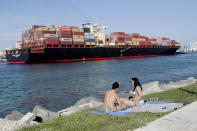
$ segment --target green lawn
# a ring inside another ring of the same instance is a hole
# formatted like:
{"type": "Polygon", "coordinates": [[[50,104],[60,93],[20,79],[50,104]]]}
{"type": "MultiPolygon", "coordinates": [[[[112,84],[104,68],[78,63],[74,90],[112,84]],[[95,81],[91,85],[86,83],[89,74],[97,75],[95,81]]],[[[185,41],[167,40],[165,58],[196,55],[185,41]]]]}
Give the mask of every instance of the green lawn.
{"type": "MultiPolygon", "coordinates": [[[[127,115],[123,117],[118,117],[106,115],[97,115],[86,113],[86,112],[90,110],[94,110],[95,109],[90,109],[88,110],[84,110],[77,113],[73,114],[72,115],[58,118],[51,121],[45,122],[37,126],[33,126],[21,129],[20,131],[124,131],[130,129],[135,129],[139,127],[144,126],[148,123],[165,115],[169,113],[132,113],[127,115]]],[[[180,88],[178,89],[174,89],[163,92],[150,94],[143,97],[146,101],[147,100],[154,98],[158,98],[158,100],[168,101],[175,102],[180,102],[186,104],[188,104],[194,101],[197,101],[197,84],[194,84],[187,87],[180,88]]]]}

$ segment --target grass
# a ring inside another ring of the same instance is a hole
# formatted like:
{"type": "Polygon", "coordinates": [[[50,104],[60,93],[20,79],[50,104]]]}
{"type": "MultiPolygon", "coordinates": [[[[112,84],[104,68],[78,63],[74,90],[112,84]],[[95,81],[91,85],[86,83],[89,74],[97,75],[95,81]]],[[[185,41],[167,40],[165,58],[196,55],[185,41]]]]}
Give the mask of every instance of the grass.
{"type": "MultiPolygon", "coordinates": [[[[131,113],[123,117],[118,117],[106,115],[97,115],[86,113],[88,111],[93,110],[95,109],[89,109],[87,110],[83,110],[77,113],[70,115],[71,116],[60,117],[51,121],[48,121],[41,124],[28,127],[25,127],[19,130],[20,131],[73,131],[124,131],[130,129],[135,129],[144,126],[154,120],[167,114],[169,113],[147,113],[149,112],[141,113],[131,113]]],[[[145,100],[149,100],[151,98],[158,98],[158,100],[169,101],[174,102],[178,102],[186,104],[193,103],[191,102],[197,101],[197,84],[194,84],[189,86],[176,89],[172,89],[164,92],[150,94],[143,97],[145,100]]]]}

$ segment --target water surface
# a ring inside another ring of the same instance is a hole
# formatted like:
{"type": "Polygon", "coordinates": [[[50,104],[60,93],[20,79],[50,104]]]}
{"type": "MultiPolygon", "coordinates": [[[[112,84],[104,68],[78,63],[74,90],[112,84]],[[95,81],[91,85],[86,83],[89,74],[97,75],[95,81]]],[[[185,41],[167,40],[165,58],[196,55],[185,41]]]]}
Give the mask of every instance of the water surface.
{"type": "Polygon", "coordinates": [[[167,83],[170,81],[176,81],[180,80],[185,79],[191,76],[197,78],[197,53],[190,53],[181,55],[141,58],[121,59],[105,60],[89,61],[85,63],[79,62],[74,62],[43,64],[9,64],[5,62],[0,62],[0,117],[3,117],[8,114],[13,110],[17,110],[23,113],[28,113],[26,112],[32,111],[33,107],[38,104],[48,109],[53,111],[57,111],[65,108],[74,104],[78,100],[87,96],[91,96],[103,99],[103,94],[106,90],[111,88],[111,86],[114,81],[118,81],[120,85],[119,91],[124,91],[130,89],[130,79],[133,77],[138,77],[142,84],[153,81],[158,81],[161,83],[167,83]]]}

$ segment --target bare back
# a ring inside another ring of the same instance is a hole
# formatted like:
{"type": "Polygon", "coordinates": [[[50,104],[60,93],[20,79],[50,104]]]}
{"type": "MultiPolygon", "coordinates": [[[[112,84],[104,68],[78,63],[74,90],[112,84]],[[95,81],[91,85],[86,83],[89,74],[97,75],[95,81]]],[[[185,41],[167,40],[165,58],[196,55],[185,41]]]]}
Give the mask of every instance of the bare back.
{"type": "Polygon", "coordinates": [[[107,108],[113,109],[116,110],[115,103],[117,100],[118,95],[114,92],[116,91],[110,90],[105,92],[104,106],[107,108]]]}

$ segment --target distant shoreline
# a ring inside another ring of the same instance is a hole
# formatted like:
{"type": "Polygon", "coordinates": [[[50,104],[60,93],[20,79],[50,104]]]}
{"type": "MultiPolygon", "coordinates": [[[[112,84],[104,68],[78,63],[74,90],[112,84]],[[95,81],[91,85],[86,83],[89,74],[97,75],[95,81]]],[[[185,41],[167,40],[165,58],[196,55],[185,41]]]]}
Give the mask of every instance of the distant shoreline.
{"type": "Polygon", "coordinates": [[[0,58],[0,62],[3,62],[8,61],[6,59],[2,58],[0,58]]]}

